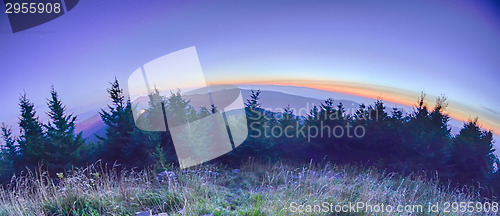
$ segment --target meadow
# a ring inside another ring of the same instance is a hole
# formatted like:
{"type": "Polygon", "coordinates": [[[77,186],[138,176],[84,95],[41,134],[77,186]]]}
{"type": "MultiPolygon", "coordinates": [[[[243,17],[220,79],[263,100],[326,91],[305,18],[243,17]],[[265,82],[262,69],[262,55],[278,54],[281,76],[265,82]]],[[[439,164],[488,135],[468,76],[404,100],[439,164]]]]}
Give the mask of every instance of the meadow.
{"type": "Polygon", "coordinates": [[[52,174],[43,171],[29,172],[13,178],[10,185],[0,189],[0,215],[134,215],[140,212],[150,211],[154,215],[397,215],[497,215],[493,212],[470,213],[464,212],[445,212],[441,208],[438,213],[427,212],[429,203],[462,202],[488,202],[480,199],[476,189],[464,187],[460,189],[445,187],[436,180],[426,180],[416,173],[405,177],[368,167],[348,165],[339,166],[328,163],[308,163],[302,164],[282,162],[265,163],[251,159],[237,168],[211,164],[198,166],[183,170],[172,168],[160,173],[147,169],[142,171],[122,170],[97,163],[85,168],[74,169],[69,172],[52,174]],[[415,212],[383,212],[375,207],[368,211],[364,208],[354,212],[335,212],[335,208],[318,207],[327,203],[338,207],[359,202],[371,205],[383,205],[386,210],[388,205],[395,207],[400,206],[415,212]],[[422,212],[416,207],[420,205],[423,207],[422,212]]]}

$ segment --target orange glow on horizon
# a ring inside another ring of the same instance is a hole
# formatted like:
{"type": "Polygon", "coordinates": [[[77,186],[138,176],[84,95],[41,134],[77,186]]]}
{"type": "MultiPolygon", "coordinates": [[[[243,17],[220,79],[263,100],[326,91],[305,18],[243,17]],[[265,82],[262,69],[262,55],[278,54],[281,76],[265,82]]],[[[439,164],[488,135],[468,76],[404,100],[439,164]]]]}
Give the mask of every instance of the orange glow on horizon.
{"type": "MultiPolygon", "coordinates": [[[[303,87],[327,91],[333,92],[344,93],[364,97],[375,99],[381,99],[387,101],[412,107],[416,105],[418,99],[421,93],[407,90],[378,85],[362,83],[335,81],[307,80],[252,80],[254,81],[230,82],[226,81],[218,82],[211,82],[214,84],[225,84],[248,85],[271,85],[282,86],[303,87]]],[[[449,104],[445,112],[452,118],[465,122],[472,120],[474,117],[478,117],[482,127],[493,132],[500,132],[500,121],[495,121],[494,117],[489,116],[471,107],[452,101],[448,101],[449,104]]],[[[428,95],[426,102],[428,107],[432,107],[436,104],[433,102],[428,102],[433,95],[428,95]]]]}

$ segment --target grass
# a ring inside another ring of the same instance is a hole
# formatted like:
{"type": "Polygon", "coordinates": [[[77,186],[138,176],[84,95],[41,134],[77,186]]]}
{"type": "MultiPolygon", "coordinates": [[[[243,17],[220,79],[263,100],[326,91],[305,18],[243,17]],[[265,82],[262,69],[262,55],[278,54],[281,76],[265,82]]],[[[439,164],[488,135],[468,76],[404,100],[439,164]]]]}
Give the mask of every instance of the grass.
{"type": "MultiPolygon", "coordinates": [[[[204,165],[185,170],[173,170],[161,177],[151,171],[138,172],[131,170],[118,172],[114,169],[106,169],[99,165],[90,166],[84,169],[77,169],[64,174],[59,173],[52,178],[45,172],[28,173],[20,177],[14,177],[10,185],[0,189],[0,215],[133,215],[138,211],[152,210],[153,214],[164,213],[171,215],[295,215],[299,214],[291,203],[314,206],[326,202],[338,205],[360,202],[372,204],[396,205],[424,205],[424,213],[403,214],[399,215],[438,215],[426,212],[429,203],[482,201],[473,189],[452,190],[441,186],[435,181],[427,181],[415,175],[403,178],[394,174],[367,168],[360,168],[353,166],[338,166],[327,164],[260,163],[250,160],[237,170],[214,165],[204,165]]],[[[371,212],[329,213],[317,212],[301,212],[308,215],[395,215],[395,213],[381,212],[377,213],[371,212]]],[[[473,215],[470,213],[447,213],[440,211],[439,215],[473,215]]]]}

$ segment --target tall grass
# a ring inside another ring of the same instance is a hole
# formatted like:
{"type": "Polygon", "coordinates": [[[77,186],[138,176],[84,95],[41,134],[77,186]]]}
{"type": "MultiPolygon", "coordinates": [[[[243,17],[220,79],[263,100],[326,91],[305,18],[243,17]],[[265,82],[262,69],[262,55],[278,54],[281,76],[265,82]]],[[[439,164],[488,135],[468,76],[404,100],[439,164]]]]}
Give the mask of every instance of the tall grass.
{"type": "MultiPolygon", "coordinates": [[[[140,211],[151,210],[154,214],[165,213],[172,215],[294,215],[299,213],[290,208],[291,203],[316,205],[325,202],[339,205],[360,202],[389,205],[427,205],[431,203],[482,201],[477,193],[472,189],[452,190],[441,186],[435,181],[427,181],[416,175],[405,177],[368,168],[361,168],[354,166],[338,166],[327,164],[262,163],[250,160],[238,169],[231,169],[223,166],[205,165],[185,170],[174,169],[160,176],[148,170],[137,172],[133,170],[118,171],[114,168],[109,169],[100,164],[96,164],[83,169],[76,169],[64,174],[58,173],[52,176],[40,170],[12,178],[11,184],[0,189],[0,215],[132,215],[140,211]]],[[[352,212],[343,215],[394,215],[394,213],[352,212]]],[[[316,212],[302,212],[303,214],[328,215],[338,215],[334,213],[316,212]]],[[[440,212],[439,215],[461,215],[461,213],[448,213],[440,212]]],[[[408,213],[408,215],[424,215],[432,213],[408,213]]]]}

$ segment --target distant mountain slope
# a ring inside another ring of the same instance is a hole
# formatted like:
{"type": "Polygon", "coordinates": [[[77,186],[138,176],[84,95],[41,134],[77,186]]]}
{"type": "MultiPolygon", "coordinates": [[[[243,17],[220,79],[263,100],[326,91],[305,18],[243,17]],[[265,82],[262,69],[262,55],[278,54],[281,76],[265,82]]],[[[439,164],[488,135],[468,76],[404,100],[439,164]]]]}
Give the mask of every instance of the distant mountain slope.
{"type": "Polygon", "coordinates": [[[97,140],[97,136],[101,136],[105,135],[105,130],[106,126],[98,113],[97,113],[89,117],[89,118],[77,123],[76,126],[76,131],[77,133],[82,132],[83,137],[88,141],[92,142],[97,140]]]}
{"type": "MultiPolygon", "coordinates": [[[[319,106],[323,101],[329,97],[333,97],[336,105],[342,103],[346,112],[352,114],[359,108],[360,103],[364,103],[368,106],[373,104],[375,100],[373,99],[356,96],[318,90],[300,88],[296,87],[268,86],[241,86],[242,90],[241,90],[244,101],[246,101],[251,93],[251,89],[261,89],[260,102],[264,109],[275,112],[280,112],[289,105],[293,108],[296,115],[304,116],[308,114],[310,109],[315,106],[319,106]],[[320,97],[324,97],[324,99],[319,99],[320,97]],[[299,95],[300,91],[303,93],[299,95]]],[[[92,115],[86,114],[89,117],[77,123],[76,128],[76,132],[83,132],[83,137],[87,139],[87,141],[96,141],[96,135],[101,136],[105,135],[105,125],[102,121],[98,113],[92,115]]],[[[412,107],[390,103],[385,103],[387,108],[387,112],[390,113],[393,107],[397,107],[405,113],[411,112],[412,107]]],[[[463,124],[462,122],[452,119],[450,123],[453,133],[457,133],[463,124]]],[[[147,97],[143,97],[143,101],[147,99],[147,97]]]]}

